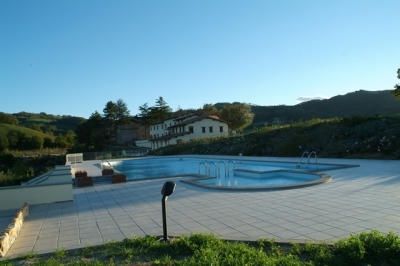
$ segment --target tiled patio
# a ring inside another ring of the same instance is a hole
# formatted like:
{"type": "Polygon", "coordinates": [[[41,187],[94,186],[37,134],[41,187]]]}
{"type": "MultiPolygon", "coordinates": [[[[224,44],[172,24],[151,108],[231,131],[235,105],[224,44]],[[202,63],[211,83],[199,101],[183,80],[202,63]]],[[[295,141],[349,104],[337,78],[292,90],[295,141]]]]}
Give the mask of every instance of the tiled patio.
{"type": "MultiPolygon", "coordinates": [[[[360,167],[325,172],[333,176],[332,182],[305,188],[281,191],[257,192],[227,192],[201,189],[179,182],[179,178],[173,178],[177,185],[175,192],[168,198],[168,235],[186,235],[196,232],[211,232],[223,238],[255,240],[261,238],[273,238],[280,241],[292,241],[335,240],[358,232],[376,229],[382,232],[392,231],[400,235],[400,161],[317,159],[322,163],[349,164],[359,164],[360,167]]],[[[12,257],[32,251],[39,253],[53,252],[57,249],[71,249],[100,244],[110,240],[121,240],[126,237],[150,235],[162,235],[161,189],[166,179],[138,181],[119,184],[97,184],[93,187],[74,188],[74,201],[30,206],[30,214],[17,240],[8,252],[6,257],[12,257]]],[[[299,161],[291,158],[258,158],[254,159],[282,161],[299,161]]],[[[90,169],[90,165],[79,165],[83,168],[90,169]]]]}

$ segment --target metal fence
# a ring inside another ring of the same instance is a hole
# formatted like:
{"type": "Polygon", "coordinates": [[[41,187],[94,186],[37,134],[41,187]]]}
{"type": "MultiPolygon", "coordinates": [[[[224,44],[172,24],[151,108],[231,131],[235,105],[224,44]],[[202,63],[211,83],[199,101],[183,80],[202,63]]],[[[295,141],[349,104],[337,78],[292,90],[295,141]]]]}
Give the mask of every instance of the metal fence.
{"type": "Polygon", "coordinates": [[[83,159],[84,161],[91,160],[112,159],[122,158],[143,157],[147,156],[147,150],[140,149],[136,149],[134,150],[129,150],[111,151],[91,152],[84,152],[83,155],[83,159]]]}

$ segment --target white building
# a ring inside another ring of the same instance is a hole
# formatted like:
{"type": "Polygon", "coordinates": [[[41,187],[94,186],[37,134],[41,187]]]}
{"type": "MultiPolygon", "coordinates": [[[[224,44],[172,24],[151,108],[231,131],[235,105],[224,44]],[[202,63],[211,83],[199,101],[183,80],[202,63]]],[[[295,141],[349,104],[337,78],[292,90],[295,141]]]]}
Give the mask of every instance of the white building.
{"type": "Polygon", "coordinates": [[[183,141],[189,141],[193,139],[207,137],[223,136],[228,135],[228,123],[219,119],[219,117],[215,115],[200,115],[196,113],[190,113],[182,116],[171,118],[155,123],[150,126],[150,141],[152,144],[152,149],[156,149],[162,147],[176,144],[183,141]]]}

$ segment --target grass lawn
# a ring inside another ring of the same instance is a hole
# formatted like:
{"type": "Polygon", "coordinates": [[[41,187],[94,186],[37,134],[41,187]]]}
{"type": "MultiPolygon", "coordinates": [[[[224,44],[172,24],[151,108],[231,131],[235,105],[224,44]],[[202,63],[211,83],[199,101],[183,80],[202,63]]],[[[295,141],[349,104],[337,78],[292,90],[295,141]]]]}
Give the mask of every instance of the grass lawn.
{"type": "Polygon", "coordinates": [[[101,246],[91,247],[73,251],[59,250],[53,253],[40,256],[30,253],[24,255],[17,259],[0,261],[0,265],[400,265],[400,238],[392,233],[384,234],[377,231],[365,232],[342,239],[334,243],[318,244],[311,243],[279,245],[272,240],[262,239],[256,242],[231,242],[222,240],[210,234],[193,234],[189,237],[180,237],[167,242],[161,241],[154,236],[138,237],[126,239],[121,242],[111,242],[101,246]]]}

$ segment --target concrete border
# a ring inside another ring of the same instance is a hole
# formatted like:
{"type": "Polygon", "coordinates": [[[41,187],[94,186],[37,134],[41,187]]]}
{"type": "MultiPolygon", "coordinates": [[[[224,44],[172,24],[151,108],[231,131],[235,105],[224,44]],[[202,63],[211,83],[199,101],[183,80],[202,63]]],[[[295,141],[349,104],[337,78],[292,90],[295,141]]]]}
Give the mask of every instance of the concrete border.
{"type": "Polygon", "coordinates": [[[325,174],[319,174],[307,172],[292,171],[286,170],[276,170],[274,171],[265,171],[261,172],[253,171],[245,171],[245,172],[258,174],[262,175],[263,174],[275,173],[280,174],[286,174],[286,173],[299,175],[313,175],[319,177],[318,179],[312,181],[294,184],[285,185],[277,186],[256,186],[248,187],[240,186],[242,187],[236,186],[220,186],[209,184],[202,183],[201,180],[206,180],[213,179],[216,177],[193,178],[188,180],[182,179],[179,181],[185,183],[195,186],[207,189],[233,191],[237,192],[244,191],[274,191],[279,190],[294,189],[317,185],[328,182],[332,180],[332,176],[325,174]]]}
{"type": "Polygon", "coordinates": [[[24,205],[17,213],[14,217],[12,221],[13,222],[8,225],[8,228],[3,231],[0,235],[0,257],[4,257],[17,238],[17,237],[22,229],[24,222],[29,214],[29,206],[26,202],[24,205]]]}

